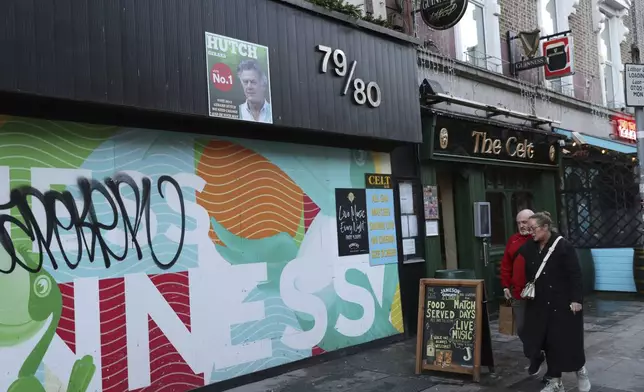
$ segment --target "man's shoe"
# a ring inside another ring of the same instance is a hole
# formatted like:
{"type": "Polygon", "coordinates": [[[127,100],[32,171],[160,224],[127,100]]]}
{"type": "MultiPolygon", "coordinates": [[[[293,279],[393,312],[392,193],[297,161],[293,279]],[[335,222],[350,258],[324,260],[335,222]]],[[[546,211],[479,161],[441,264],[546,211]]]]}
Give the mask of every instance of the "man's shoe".
{"type": "Polygon", "coordinates": [[[543,354],[542,353],[538,360],[531,361],[531,363],[528,369],[528,372],[530,376],[538,376],[542,369],[545,359],[545,355],[543,354]]]}
{"type": "Polygon", "coordinates": [[[565,390],[562,382],[560,378],[551,378],[548,383],[541,391],[542,392],[565,392],[565,390]]]}
{"type": "Polygon", "coordinates": [[[578,372],[577,370],[578,390],[581,392],[587,392],[591,390],[591,384],[589,380],[588,373],[584,365],[578,372]]]}

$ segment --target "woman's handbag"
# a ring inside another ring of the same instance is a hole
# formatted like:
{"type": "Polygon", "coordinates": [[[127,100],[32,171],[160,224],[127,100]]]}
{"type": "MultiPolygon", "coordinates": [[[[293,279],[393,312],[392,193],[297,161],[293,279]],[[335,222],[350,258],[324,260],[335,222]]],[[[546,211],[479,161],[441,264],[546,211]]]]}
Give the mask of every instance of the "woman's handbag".
{"type": "Polygon", "coordinates": [[[522,291],[520,295],[522,299],[534,299],[536,294],[535,285],[536,281],[542,272],[549,258],[554,251],[557,244],[561,239],[563,237],[558,237],[554,242],[549,249],[534,278],[532,281],[527,283],[522,291]]]}

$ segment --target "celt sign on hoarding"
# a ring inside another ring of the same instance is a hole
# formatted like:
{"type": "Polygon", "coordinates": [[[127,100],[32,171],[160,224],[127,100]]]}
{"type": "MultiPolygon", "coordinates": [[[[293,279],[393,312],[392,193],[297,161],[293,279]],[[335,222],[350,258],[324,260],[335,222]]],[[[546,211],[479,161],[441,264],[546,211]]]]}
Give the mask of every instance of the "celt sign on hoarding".
{"type": "Polygon", "coordinates": [[[456,25],[462,18],[468,6],[468,0],[422,0],[421,3],[420,13],[423,20],[430,28],[437,30],[443,30],[448,29],[456,25]]]}
{"type": "Polygon", "coordinates": [[[216,34],[206,32],[205,37],[208,77],[208,94],[209,116],[216,117],[273,124],[271,100],[269,58],[268,47],[216,34]]]}

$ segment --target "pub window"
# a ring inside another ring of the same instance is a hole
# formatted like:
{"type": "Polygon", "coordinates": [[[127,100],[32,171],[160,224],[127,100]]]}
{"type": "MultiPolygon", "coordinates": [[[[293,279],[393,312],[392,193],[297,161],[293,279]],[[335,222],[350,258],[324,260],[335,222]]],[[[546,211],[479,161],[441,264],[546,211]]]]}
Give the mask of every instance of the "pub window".
{"type": "Polygon", "coordinates": [[[423,233],[421,233],[421,223],[424,223],[421,206],[421,200],[420,198],[421,188],[418,183],[410,181],[400,181],[398,185],[400,209],[401,244],[402,246],[403,262],[409,260],[417,259],[422,260],[424,254],[423,233]]]}
{"type": "Polygon", "coordinates": [[[564,160],[564,186],[561,193],[566,224],[561,226],[566,230],[565,236],[577,247],[587,248],[630,247],[636,246],[640,235],[642,207],[638,201],[638,185],[631,157],[622,155],[605,156],[601,152],[591,151],[590,156],[586,158],[568,158],[564,160]]]}
{"type": "Polygon", "coordinates": [[[512,211],[515,215],[522,210],[527,209],[534,210],[533,198],[531,192],[513,192],[511,199],[512,207],[512,211]]]}
{"type": "Polygon", "coordinates": [[[506,241],[505,215],[504,202],[505,195],[501,192],[486,192],[486,201],[490,203],[491,227],[491,236],[490,240],[492,245],[504,245],[506,241]]]}

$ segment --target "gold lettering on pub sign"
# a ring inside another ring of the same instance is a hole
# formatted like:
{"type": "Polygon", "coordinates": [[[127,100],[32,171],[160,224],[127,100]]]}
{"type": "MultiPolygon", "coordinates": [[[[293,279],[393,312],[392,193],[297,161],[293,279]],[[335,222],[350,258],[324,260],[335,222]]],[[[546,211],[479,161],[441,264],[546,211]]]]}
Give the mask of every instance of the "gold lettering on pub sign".
{"type": "Polygon", "coordinates": [[[487,136],[487,132],[477,131],[473,131],[472,136],[474,140],[474,154],[499,155],[504,149],[508,156],[524,159],[532,159],[534,156],[534,144],[526,139],[520,140],[516,137],[512,136],[503,141],[499,138],[492,138],[487,136]]]}

